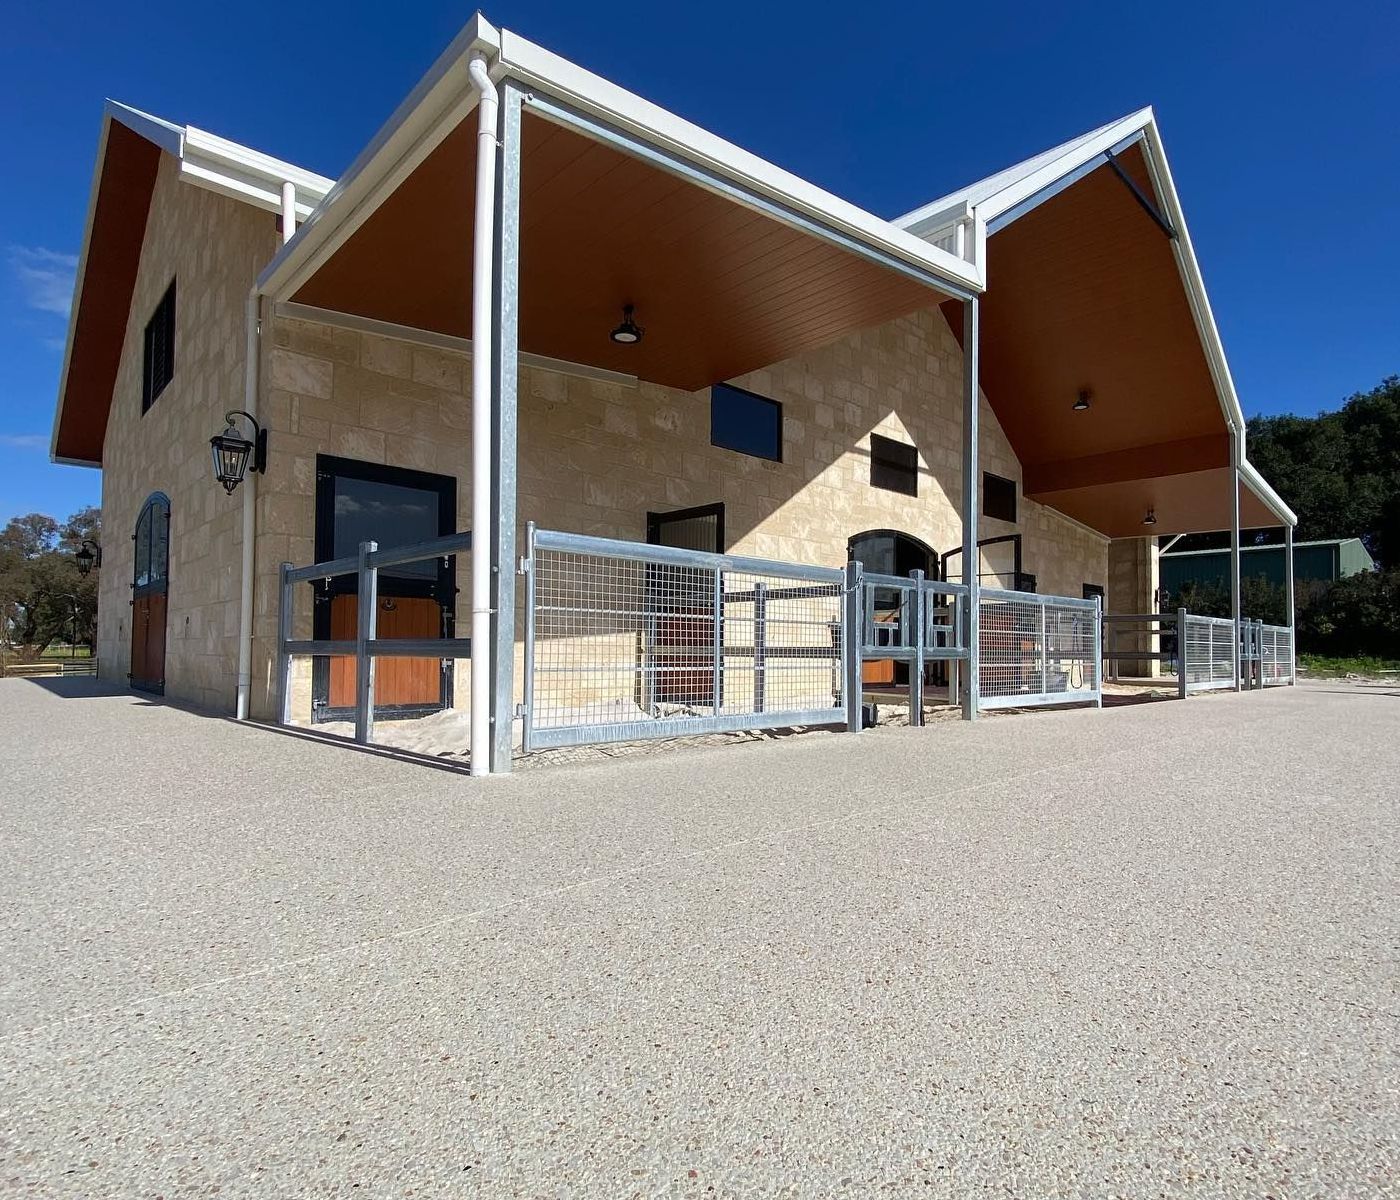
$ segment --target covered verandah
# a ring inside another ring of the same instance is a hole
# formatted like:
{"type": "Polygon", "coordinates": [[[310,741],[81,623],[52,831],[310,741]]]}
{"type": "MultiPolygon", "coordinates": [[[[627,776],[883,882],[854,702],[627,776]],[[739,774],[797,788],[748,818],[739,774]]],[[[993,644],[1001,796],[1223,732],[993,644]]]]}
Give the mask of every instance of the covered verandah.
{"type": "MultiPolygon", "coordinates": [[[[470,644],[474,669],[471,674],[471,742],[491,749],[472,758],[474,772],[509,769],[524,621],[519,534],[532,515],[518,504],[520,372],[525,367],[608,380],[639,380],[689,394],[831,343],[841,336],[952,302],[965,344],[976,347],[978,275],[968,264],[845,203],[477,18],[462,35],[261,278],[258,287],[272,313],[466,350],[471,356],[470,485],[472,491],[470,644]],[[642,328],[638,339],[609,338],[625,314],[642,328]]],[[[976,547],[978,430],[976,400],[963,406],[961,493],[963,545],[976,547]]],[[[962,396],[978,396],[976,349],[964,356],[962,396]]],[[[967,688],[967,712],[975,711],[975,688],[967,688]]]]}
{"type": "MultiPolygon", "coordinates": [[[[1112,538],[1223,527],[1267,521],[1270,494],[1243,458],[1242,422],[1232,421],[1202,327],[1179,256],[1180,237],[1131,177],[1148,169],[1140,143],[1119,148],[1118,165],[1020,199],[1010,220],[974,205],[960,254],[947,251],[925,229],[897,230],[479,19],[453,45],[318,211],[261,277],[259,289],[276,312],[416,339],[445,339],[472,352],[471,650],[471,722],[474,772],[509,770],[521,669],[530,679],[530,574],[521,581],[517,480],[521,365],[640,379],[691,393],[917,310],[940,304],[962,346],[961,561],[979,561],[979,384],[1024,466],[1023,493],[1112,538]],[[644,334],[638,341],[608,340],[628,306],[644,334]]],[[[940,638],[963,676],[953,685],[969,718],[979,710],[983,603],[977,572],[968,572],[963,594],[927,599],[922,581],[910,593],[919,662],[936,657],[940,638]],[[949,634],[925,624],[934,608],[948,614],[949,634]]],[[[747,574],[745,619],[753,643],[781,564],[675,558],[613,546],[586,552],[655,571],[747,574]]],[[[858,729],[858,683],[847,668],[865,616],[848,606],[814,623],[841,625],[836,715],[858,729]]],[[[1064,612],[1079,663],[1097,655],[1098,628],[1081,611],[1064,612]]],[[[806,577],[783,595],[819,586],[853,597],[862,589],[852,578],[806,577]]],[[[716,678],[722,673],[720,599],[710,608],[716,678]]],[[[373,677],[361,631],[359,678],[373,677]]],[[[720,717],[719,682],[710,691],[713,718],[720,717]]],[[[758,666],[750,686],[762,708],[758,666]]],[[[814,645],[783,649],[810,658],[814,645]]]]}

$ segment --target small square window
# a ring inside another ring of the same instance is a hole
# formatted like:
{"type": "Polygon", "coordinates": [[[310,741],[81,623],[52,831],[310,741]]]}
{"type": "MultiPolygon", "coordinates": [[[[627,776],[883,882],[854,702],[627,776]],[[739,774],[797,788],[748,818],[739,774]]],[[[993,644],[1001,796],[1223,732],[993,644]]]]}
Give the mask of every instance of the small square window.
{"type": "Polygon", "coordinates": [[[142,409],[143,415],[173,378],[174,366],[175,314],[176,285],[173,279],[144,330],[143,343],[143,376],[142,409]]]}
{"type": "Polygon", "coordinates": [[[918,496],[918,454],[915,446],[895,441],[877,434],[871,434],[871,486],[911,496],[918,496]]]}
{"type": "Polygon", "coordinates": [[[983,516],[1013,523],[1017,522],[1017,486],[1014,480],[1004,478],[988,472],[983,473],[983,516]]]}
{"type": "Polygon", "coordinates": [[[711,445],[740,453],[777,462],[782,462],[782,407],[780,403],[727,384],[716,384],[711,389],[711,445]]]}

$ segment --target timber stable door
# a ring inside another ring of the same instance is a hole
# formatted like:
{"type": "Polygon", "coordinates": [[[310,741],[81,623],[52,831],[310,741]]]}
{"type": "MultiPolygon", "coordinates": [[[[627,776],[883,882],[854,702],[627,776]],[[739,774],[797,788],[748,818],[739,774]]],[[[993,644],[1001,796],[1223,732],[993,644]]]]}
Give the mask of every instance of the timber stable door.
{"type": "MultiPolygon", "coordinates": [[[[457,483],[450,477],[319,455],[317,462],[316,561],[355,556],[362,541],[376,541],[382,550],[454,533],[457,483]]],[[[453,636],[455,621],[455,557],[446,556],[382,569],[378,575],[377,637],[427,639],[453,636]]],[[[452,704],[452,659],[379,657],[375,669],[375,715],[383,718],[423,716],[452,704]]],[[[356,697],[356,660],[352,657],[316,658],[313,674],[313,722],[353,719],[356,697]]],[[[355,641],[359,614],[358,578],[351,573],[315,585],[314,637],[355,641]]]]}
{"type": "Polygon", "coordinates": [[[138,518],[133,536],[134,554],[131,612],[131,646],[129,680],[132,688],[159,694],[164,693],[168,598],[170,505],[168,498],[158,493],[147,500],[138,518]]]}

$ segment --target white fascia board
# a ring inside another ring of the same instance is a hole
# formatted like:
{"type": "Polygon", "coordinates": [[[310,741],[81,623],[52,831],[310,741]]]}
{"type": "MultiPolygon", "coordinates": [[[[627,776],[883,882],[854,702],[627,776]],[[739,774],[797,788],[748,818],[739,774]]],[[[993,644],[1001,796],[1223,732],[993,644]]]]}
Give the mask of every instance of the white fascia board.
{"type": "Polygon", "coordinates": [[[505,73],[528,85],[536,85],[577,108],[640,139],[705,168],[771,200],[794,209],[853,238],[947,280],[961,290],[983,291],[981,269],[870,213],[810,183],[507,30],[500,31],[500,61],[505,73]]]}
{"type": "MultiPolygon", "coordinates": [[[[1150,120],[1144,128],[1145,158],[1160,202],[1165,208],[1168,222],[1176,232],[1172,247],[1216,387],[1217,395],[1228,424],[1236,432],[1238,460],[1245,467],[1245,419],[1210,304],[1178,195],[1175,188],[1155,120],[1150,120]]],[[[1281,507],[1289,514],[1288,524],[1296,524],[1296,519],[1286,505],[1281,507]]],[[[1270,495],[1276,496],[1265,483],[1270,495]]]]}
{"type": "Polygon", "coordinates": [[[280,214],[282,183],[291,182],[296,190],[298,217],[308,217],[334,185],[335,181],[193,127],[186,127],[180,169],[181,177],[199,185],[280,214]]]}
{"type": "Polygon", "coordinates": [[[108,98],[104,106],[104,114],[112,119],[117,120],[148,141],[178,158],[183,152],[185,131],[183,127],[108,98]]]}
{"type": "MultiPolygon", "coordinates": [[[[1168,163],[1153,111],[1150,106],[1026,162],[898,219],[896,223],[917,230],[925,237],[936,236],[957,220],[968,203],[979,221],[991,221],[1133,135],[1141,133],[1145,160],[1158,198],[1175,233],[1172,248],[1226,423],[1235,435],[1235,460],[1242,470],[1249,465],[1245,456],[1245,420],[1168,163]]],[[[1253,472],[1268,496],[1255,489],[1261,500],[1289,524],[1297,520],[1258,473],[1253,472]]],[[[977,263],[985,269],[985,257],[979,247],[977,263]]]]}
{"type": "Polygon", "coordinates": [[[50,441],[50,460],[57,464],[93,466],[100,467],[100,462],[94,463],[63,458],[57,455],[57,440],[62,418],[75,331],[84,285],[93,222],[102,176],[111,122],[118,115],[112,110],[125,108],[108,100],[103,115],[80,247],[80,253],[70,305],[68,325],[50,441]]]}
{"type": "Polygon", "coordinates": [[[476,106],[476,96],[467,73],[468,55],[479,52],[494,60],[499,53],[500,33],[478,12],[447,47],[296,232],[258,277],[255,288],[275,301],[288,301],[328,258],[476,106]]]}
{"type": "Polygon", "coordinates": [[[1261,502],[1275,514],[1283,524],[1296,527],[1298,518],[1252,464],[1245,460],[1240,463],[1240,477],[1261,502]]]}
{"type": "Polygon", "coordinates": [[[917,228],[922,232],[944,228],[956,221],[962,213],[975,209],[987,220],[991,220],[1036,191],[1144,126],[1152,117],[1152,109],[1146,108],[1047,150],[930,202],[894,219],[894,223],[905,229],[917,228]],[[1019,197],[1005,202],[998,199],[1004,193],[1020,190],[1027,180],[1045,179],[1019,197]]]}

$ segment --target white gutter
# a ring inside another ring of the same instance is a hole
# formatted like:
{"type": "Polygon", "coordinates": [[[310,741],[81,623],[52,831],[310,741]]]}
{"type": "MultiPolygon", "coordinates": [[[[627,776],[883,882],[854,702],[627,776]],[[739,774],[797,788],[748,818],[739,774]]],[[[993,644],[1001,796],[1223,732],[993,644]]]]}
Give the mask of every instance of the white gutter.
{"type": "MultiPolygon", "coordinates": [[[[241,561],[236,719],[248,720],[250,709],[252,647],[254,600],[257,472],[249,471],[243,481],[241,561]]],[[[245,357],[244,410],[254,418],[258,417],[261,299],[258,286],[254,284],[247,297],[245,317],[245,357]]],[[[297,212],[296,185],[287,179],[281,183],[282,243],[286,244],[295,233],[297,212]]]]}
{"type": "MultiPolygon", "coordinates": [[[[471,644],[470,775],[479,776],[489,773],[490,716],[491,578],[493,464],[491,453],[491,399],[493,342],[493,247],[495,239],[495,181],[499,145],[497,136],[498,92],[490,77],[485,56],[477,52],[468,62],[469,78],[478,91],[478,142],[472,290],[472,339],[475,350],[472,357],[472,451],[471,644]]],[[[509,712],[500,717],[509,721],[509,712]]]]}

